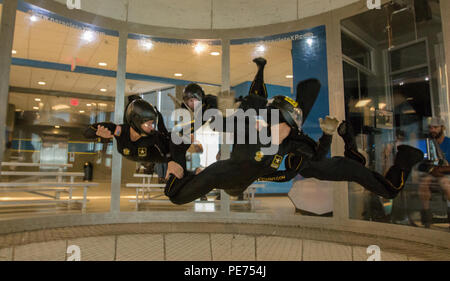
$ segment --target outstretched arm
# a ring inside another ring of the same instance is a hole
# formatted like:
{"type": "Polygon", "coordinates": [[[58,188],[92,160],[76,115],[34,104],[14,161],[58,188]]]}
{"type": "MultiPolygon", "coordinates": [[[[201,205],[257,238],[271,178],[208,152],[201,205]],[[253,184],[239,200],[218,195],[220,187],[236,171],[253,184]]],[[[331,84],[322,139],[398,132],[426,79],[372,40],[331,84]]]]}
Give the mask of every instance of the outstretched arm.
{"type": "Polygon", "coordinates": [[[96,123],[89,126],[84,130],[83,135],[85,138],[90,139],[95,139],[99,137],[103,138],[104,139],[108,139],[113,138],[115,134],[116,134],[121,130],[121,126],[117,126],[117,125],[111,122],[103,122],[99,123],[96,123]]]}

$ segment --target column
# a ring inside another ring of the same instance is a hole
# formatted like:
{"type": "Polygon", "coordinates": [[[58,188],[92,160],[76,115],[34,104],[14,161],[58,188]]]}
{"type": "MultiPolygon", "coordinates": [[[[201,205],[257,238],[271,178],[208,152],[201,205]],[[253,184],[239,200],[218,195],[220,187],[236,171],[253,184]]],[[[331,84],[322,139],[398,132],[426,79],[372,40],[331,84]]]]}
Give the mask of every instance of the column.
{"type": "Polygon", "coordinates": [[[2,10],[0,30],[0,165],[3,160],[5,144],[5,139],[6,123],[8,108],[9,88],[11,57],[14,35],[17,5],[18,5],[18,0],[4,0],[2,10]]]}
{"type": "MultiPolygon", "coordinates": [[[[119,124],[123,123],[124,105],[125,97],[126,75],[127,42],[128,32],[122,29],[119,33],[118,65],[117,69],[116,84],[115,110],[114,115],[114,123],[119,124]]],[[[122,164],[122,155],[117,150],[117,144],[115,140],[112,155],[112,164],[111,187],[111,199],[110,212],[115,213],[120,212],[120,194],[121,186],[122,164]]]]}

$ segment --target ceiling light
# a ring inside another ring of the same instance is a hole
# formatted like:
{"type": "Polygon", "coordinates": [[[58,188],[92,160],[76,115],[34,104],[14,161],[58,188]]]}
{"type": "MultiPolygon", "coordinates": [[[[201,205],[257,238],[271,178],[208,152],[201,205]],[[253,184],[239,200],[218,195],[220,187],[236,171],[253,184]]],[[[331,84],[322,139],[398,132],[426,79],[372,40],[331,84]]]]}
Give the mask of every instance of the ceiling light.
{"type": "Polygon", "coordinates": [[[100,103],[97,105],[101,107],[106,107],[107,105],[108,104],[100,103]]]}
{"type": "Polygon", "coordinates": [[[103,62],[99,62],[98,65],[101,66],[105,66],[103,67],[107,66],[107,63],[103,62]]]}
{"type": "Polygon", "coordinates": [[[84,110],[80,110],[79,113],[85,113],[85,111],[84,110]]]}
{"type": "Polygon", "coordinates": [[[99,90],[102,92],[107,92],[107,89],[103,88],[99,90]]]}
{"type": "Polygon", "coordinates": [[[313,43],[314,39],[313,41],[313,38],[308,38],[306,41],[307,44],[311,47],[313,43]]]}
{"type": "Polygon", "coordinates": [[[429,81],[430,79],[431,78],[427,77],[426,76],[425,81],[429,81]]]}
{"type": "Polygon", "coordinates": [[[293,77],[293,75],[286,75],[285,77],[288,79],[292,79],[293,77]]]}
{"type": "Polygon", "coordinates": [[[57,125],[56,124],[55,128],[58,129],[61,127],[57,125]]]}
{"type": "Polygon", "coordinates": [[[205,44],[201,43],[197,43],[194,47],[194,49],[197,54],[201,53],[206,50],[207,46],[205,44]]]}
{"type": "Polygon", "coordinates": [[[139,44],[141,48],[148,51],[149,50],[153,48],[153,44],[152,41],[145,39],[141,40],[140,40],[139,44]]]}
{"type": "Polygon", "coordinates": [[[210,55],[215,56],[219,56],[220,54],[220,52],[211,52],[210,55]]]}
{"type": "Polygon", "coordinates": [[[95,37],[95,35],[93,31],[85,31],[82,36],[82,39],[87,42],[91,42],[94,41],[95,37]]]}
{"type": "Polygon", "coordinates": [[[385,104],[387,103],[379,103],[378,107],[380,108],[378,109],[385,109],[387,105],[385,104]]]}
{"type": "Polygon", "coordinates": [[[46,85],[46,82],[40,81],[37,83],[40,85],[46,85]]]}
{"type": "Polygon", "coordinates": [[[57,105],[56,105],[51,108],[56,111],[61,110],[69,109],[70,107],[68,105],[61,104],[57,105]]]}
{"type": "Polygon", "coordinates": [[[174,76],[178,77],[182,77],[184,75],[180,73],[175,73],[174,76]]]}
{"type": "Polygon", "coordinates": [[[400,82],[399,85],[402,86],[404,85],[404,82],[400,82]]]}
{"type": "Polygon", "coordinates": [[[40,19],[35,15],[32,15],[31,17],[30,15],[30,19],[32,22],[36,22],[40,19]]]}
{"type": "Polygon", "coordinates": [[[18,112],[22,111],[22,109],[15,109],[16,112],[18,112]]]}
{"type": "Polygon", "coordinates": [[[91,107],[93,105],[91,104],[86,104],[87,107],[91,107]]]}
{"type": "Polygon", "coordinates": [[[36,98],[34,99],[36,102],[40,102],[42,100],[40,98],[36,98]]]}
{"type": "Polygon", "coordinates": [[[16,50],[12,50],[12,53],[13,55],[18,53],[17,52],[16,50]]]}
{"type": "Polygon", "coordinates": [[[35,107],[37,106],[33,107],[34,110],[39,110],[39,107],[35,107]]]}
{"type": "Polygon", "coordinates": [[[266,51],[266,47],[264,45],[260,45],[256,47],[256,51],[259,52],[265,52],[266,51]]]}
{"type": "Polygon", "coordinates": [[[42,107],[45,105],[43,103],[39,103],[39,106],[42,107]]]}
{"type": "Polygon", "coordinates": [[[354,106],[358,108],[360,107],[364,107],[368,105],[370,103],[371,103],[372,100],[370,99],[366,99],[364,100],[357,101],[359,102],[354,106]]]}

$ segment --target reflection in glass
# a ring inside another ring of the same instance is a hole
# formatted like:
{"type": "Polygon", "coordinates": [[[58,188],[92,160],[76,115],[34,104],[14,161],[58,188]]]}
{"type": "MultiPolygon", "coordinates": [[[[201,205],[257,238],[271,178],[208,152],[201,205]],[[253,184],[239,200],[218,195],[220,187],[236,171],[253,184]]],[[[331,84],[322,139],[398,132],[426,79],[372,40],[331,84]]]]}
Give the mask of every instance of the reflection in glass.
{"type": "MultiPolygon", "coordinates": [[[[359,149],[368,156],[368,166],[383,174],[394,161],[398,145],[407,144],[422,150],[428,158],[431,154],[429,142],[429,122],[431,117],[444,117],[443,124],[448,124],[448,93],[442,91],[440,85],[445,82],[439,72],[442,65],[442,24],[440,20],[440,7],[433,1],[415,1],[415,5],[408,5],[409,1],[388,3],[380,10],[373,10],[342,20],[342,47],[344,58],[343,67],[346,117],[354,126],[359,149]],[[367,60],[368,55],[358,42],[365,42],[371,51],[371,60],[367,60]],[[373,61],[373,66],[369,68],[366,61],[373,61]]],[[[350,183],[349,188],[350,218],[361,219],[417,226],[431,226],[425,223],[427,214],[431,214],[432,225],[440,230],[449,226],[436,218],[446,213],[446,208],[442,207],[442,191],[445,187],[436,187],[441,200],[432,197],[425,200],[420,189],[428,176],[425,172],[419,171],[416,167],[411,174],[403,191],[393,200],[387,200],[362,190],[360,186],[350,183]]]]}

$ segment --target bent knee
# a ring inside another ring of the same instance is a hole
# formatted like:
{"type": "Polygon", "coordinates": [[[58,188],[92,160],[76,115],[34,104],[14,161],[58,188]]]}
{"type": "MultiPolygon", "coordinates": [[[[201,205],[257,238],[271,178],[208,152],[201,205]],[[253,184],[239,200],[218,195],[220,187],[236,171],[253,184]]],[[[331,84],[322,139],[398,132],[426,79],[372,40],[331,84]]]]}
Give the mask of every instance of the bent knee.
{"type": "Polygon", "coordinates": [[[178,198],[174,196],[173,197],[169,197],[169,199],[173,204],[178,205],[183,205],[189,202],[186,202],[186,200],[182,200],[181,198],[178,198]]]}

